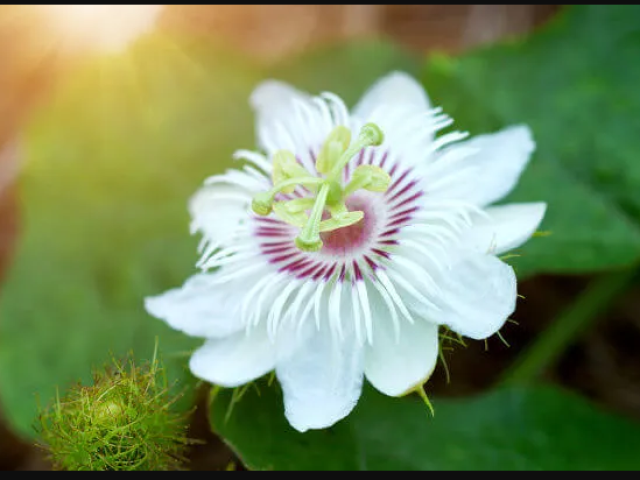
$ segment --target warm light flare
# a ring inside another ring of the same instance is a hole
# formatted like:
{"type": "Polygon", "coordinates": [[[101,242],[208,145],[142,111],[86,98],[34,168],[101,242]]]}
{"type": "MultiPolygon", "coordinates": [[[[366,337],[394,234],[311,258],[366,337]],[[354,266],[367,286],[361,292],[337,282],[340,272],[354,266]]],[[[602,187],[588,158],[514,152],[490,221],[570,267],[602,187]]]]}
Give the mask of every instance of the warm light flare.
{"type": "Polygon", "coordinates": [[[62,43],[62,48],[68,51],[78,52],[94,50],[94,51],[111,52],[122,50],[131,42],[144,33],[152,28],[161,10],[164,5],[41,5],[40,8],[44,9],[54,33],[62,43]]]}

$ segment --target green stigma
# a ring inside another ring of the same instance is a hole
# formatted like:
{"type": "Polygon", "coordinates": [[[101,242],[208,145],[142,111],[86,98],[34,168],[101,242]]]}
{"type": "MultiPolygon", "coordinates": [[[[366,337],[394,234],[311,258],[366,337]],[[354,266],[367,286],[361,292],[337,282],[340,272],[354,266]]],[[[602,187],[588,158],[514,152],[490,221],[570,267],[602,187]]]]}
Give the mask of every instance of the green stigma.
{"type": "Polygon", "coordinates": [[[300,250],[311,252],[320,250],[324,246],[319,233],[334,230],[352,225],[362,220],[365,214],[360,211],[349,212],[344,201],[348,196],[360,189],[376,192],[385,192],[389,187],[391,180],[389,175],[381,168],[371,165],[361,165],[354,170],[350,182],[346,185],[342,185],[342,172],[353,156],[359,153],[363,148],[381,145],[384,140],[383,132],[376,124],[368,123],[363,126],[353,143],[350,130],[343,126],[335,127],[325,141],[316,160],[316,169],[322,177],[313,176],[297,161],[294,154],[285,150],[278,151],[273,157],[272,189],[255,195],[252,201],[252,209],[257,215],[266,216],[273,212],[283,221],[301,229],[294,243],[300,250]],[[286,201],[275,202],[275,196],[279,193],[291,193],[299,185],[304,185],[314,196],[286,201]],[[322,220],[324,211],[329,211],[330,218],[322,220]]]}
{"type": "Polygon", "coordinates": [[[273,196],[266,192],[263,192],[256,194],[252,200],[252,210],[257,214],[261,216],[268,216],[273,209],[273,204],[274,200],[273,196]]]}

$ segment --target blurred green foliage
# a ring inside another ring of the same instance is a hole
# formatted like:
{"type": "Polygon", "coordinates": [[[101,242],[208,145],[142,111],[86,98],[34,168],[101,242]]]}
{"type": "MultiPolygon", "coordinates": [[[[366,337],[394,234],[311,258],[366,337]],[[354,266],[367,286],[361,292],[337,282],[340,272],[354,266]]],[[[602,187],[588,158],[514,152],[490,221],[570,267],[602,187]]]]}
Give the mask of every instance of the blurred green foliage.
{"type": "Polygon", "coordinates": [[[20,179],[21,236],[14,261],[0,295],[0,402],[9,422],[22,436],[33,436],[37,394],[44,403],[53,397],[56,386],[62,390],[78,381],[89,383],[92,369],[133,349],[138,363],[150,358],[157,336],[171,383],[187,393],[179,408],[190,408],[193,381],[186,364],[192,348],[200,342],[172,330],[145,312],[142,298],[180,285],[195,269],[197,239],[189,235],[187,200],[207,176],[231,165],[231,153],[240,146],[253,144],[252,119],[246,99],[259,77],[257,69],[236,55],[194,42],[150,36],[125,55],[92,60],[72,74],[25,132],[23,173],[20,179]]]}

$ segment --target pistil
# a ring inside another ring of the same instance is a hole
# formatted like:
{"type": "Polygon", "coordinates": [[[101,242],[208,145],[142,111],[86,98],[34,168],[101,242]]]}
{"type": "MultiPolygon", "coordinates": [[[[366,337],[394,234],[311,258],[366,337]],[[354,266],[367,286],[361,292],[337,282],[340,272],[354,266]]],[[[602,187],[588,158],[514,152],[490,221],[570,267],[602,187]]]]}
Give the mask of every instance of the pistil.
{"type": "Polygon", "coordinates": [[[380,168],[372,165],[361,165],[355,169],[350,182],[344,188],[342,184],[342,172],[353,156],[359,153],[362,149],[380,145],[384,138],[382,131],[377,125],[370,123],[363,126],[356,140],[351,144],[351,133],[345,126],[338,126],[328,136],[316,160],[316,169],[322,176],[313,176],[297,162],[293,153],[283,150],[276,152],[273,159],[274,168],[272,178],[275,185],[271,190],[255,195],[252,202],[252,209],[257,215],[266,216],[273,211],[282,221],[302,228],[294,243],[300,250],[312,252],[320,250],[323,245],[319,232],[327,232],[352,225],[362,220],[364,216],[363,211],[348,211],[345,202],[346,198],[358,189],[380,192],[386,191],[390,183],[390,176],[380,168]],[[297,185],[302,185],[312,192],[317,192],[315,198],[298,198],[286,201],[275,202],[275,196],[279,193],[292,193],[297,185]],[[330,218],[322,220],[324,211],[329,211],[330,218]]]}

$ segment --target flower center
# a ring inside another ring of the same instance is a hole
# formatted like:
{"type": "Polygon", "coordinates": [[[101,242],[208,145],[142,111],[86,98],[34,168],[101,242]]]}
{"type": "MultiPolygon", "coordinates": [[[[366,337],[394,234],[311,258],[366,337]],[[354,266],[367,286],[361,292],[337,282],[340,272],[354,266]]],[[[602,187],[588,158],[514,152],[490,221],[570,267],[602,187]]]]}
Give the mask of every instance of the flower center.
{"type": "Polygon", "coordinates": [[[318,155],[315,166],[320,176],[311,175],[297,160],[292,152],[281,150],[274,154],[272,178],[274,187],[267,192],[257,194],[252,200],[252,209],[257,215],[268,216],[273,210],[281,220],[302,229],[295,240],[296,246],[303,251],[319,251],[327,241],[329,250],[335,249],[342,250],[347,246],[361,243],[367,224],[364,209],[349,210],[356,205],[366,207],[366,203],[347,201],[351,194],[360,189],[376,192],[385,192],[389,187],[391,179],[389,175],[379,167],[371,165],[360,165],[354,171],[348,184],[342,185],[343,170],[353,156],[366,147],[379,146],[383,141],[383,133],[377,125],[369,123],[362,128],[357,139],[352,144],[350,131],[345,126],[338,126],[330,133],[318,155]],[[297,186],[303,186],[313,196],[275,202],[275,196],[279,193],[292,193],[297,186]]]}
{"type": "Polygon", "coordinates": [[[366,244],[372,232],[375,221],[374,213],[364,198],[355,195],[348,198],[345,203],[350,210],[363,211],[364,217],[355,223],[344,227],[333,230],[320,233],[320,237],[323,243],[323,251],[330,254],[339,255],[346,255],[366,244]]]}

